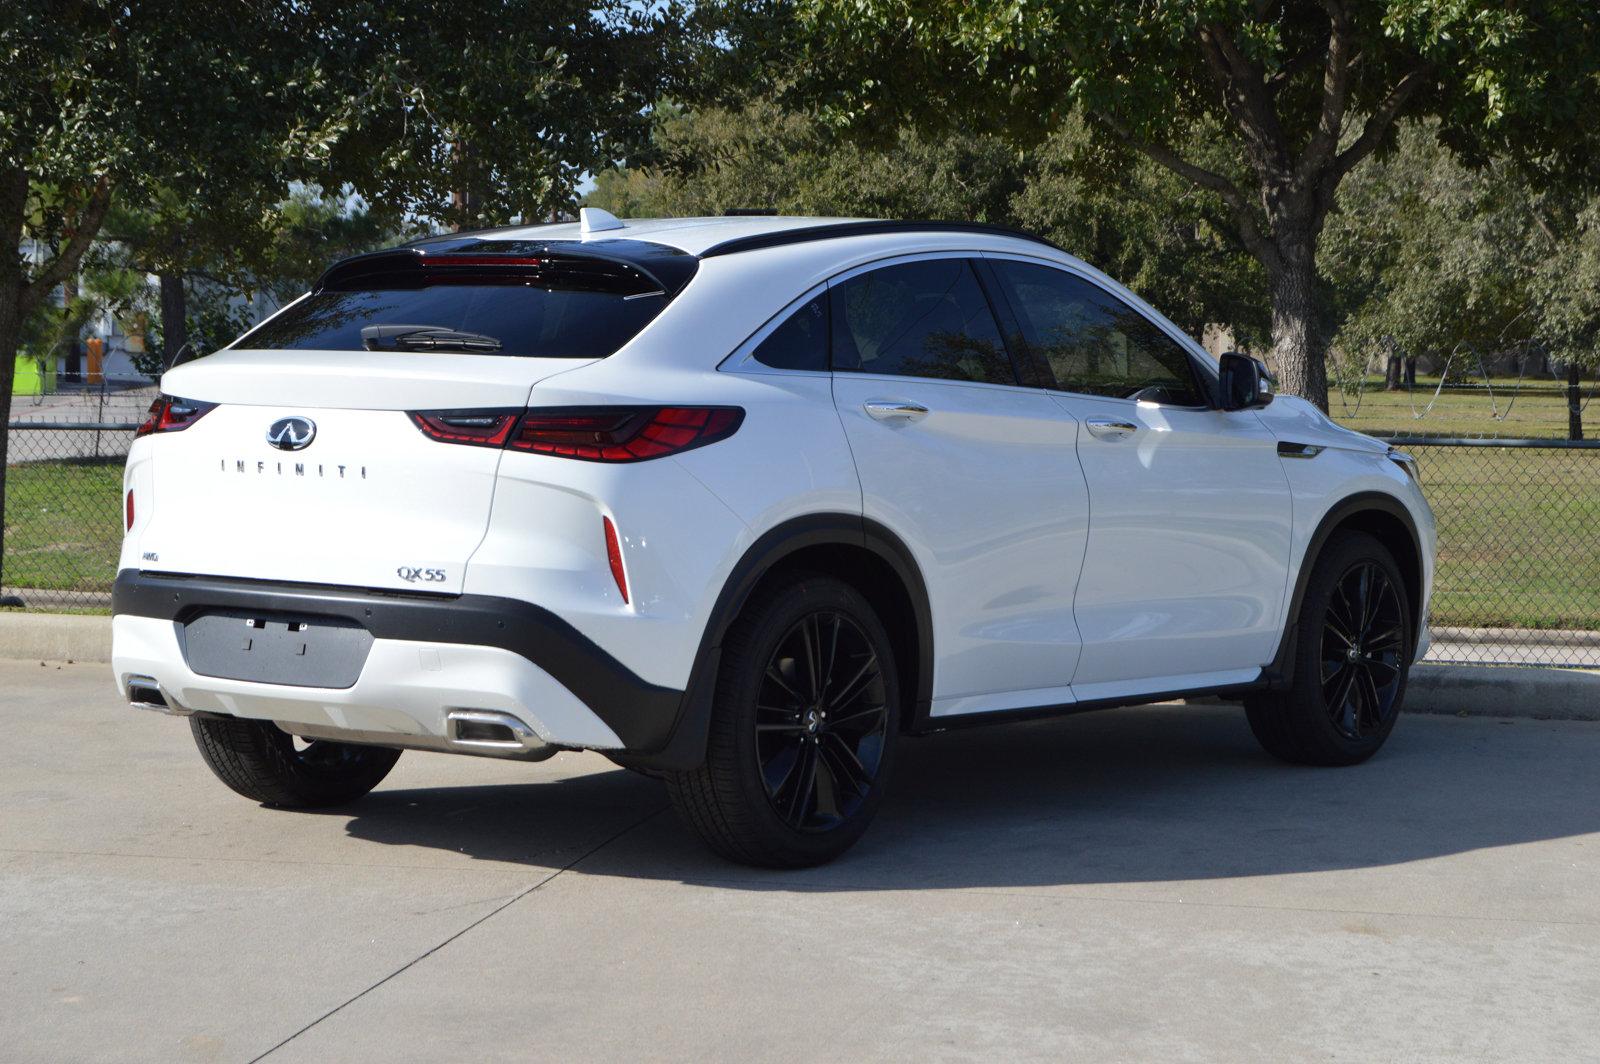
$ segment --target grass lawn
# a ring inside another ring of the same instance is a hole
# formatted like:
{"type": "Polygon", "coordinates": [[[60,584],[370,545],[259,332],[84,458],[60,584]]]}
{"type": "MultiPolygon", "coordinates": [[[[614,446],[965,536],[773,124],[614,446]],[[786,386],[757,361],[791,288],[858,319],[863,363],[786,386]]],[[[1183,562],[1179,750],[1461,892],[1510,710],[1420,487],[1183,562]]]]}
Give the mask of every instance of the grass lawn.
{"type": "Polygon", "coordinates": [[[9,466],[6,479],[4,583],[9,586],[54,590],[109,591],[115,576],[122,535],[122,459],[105,462],[38,462],[9,466]]]}
{"type": "MultiPolygon", "coordinates": [[[[1546,379],[1523,383],[1519,390],[1512,381],[1493,382],[1493,397],[1485,388],[1447,388],[1434,400],[1438,378],[1421,378],[1412,391],[1384,391],[1382,377],[1369,378],[1361,395],[1343,395],[1334,387],[1329,396],[1330,412],[1336,421],[1358,431],[1418,435],[1483,436],[1509,438],[1566,438],[1568,431],[1565,388],[1546,379]]],[[[1590,403],[1584,410],[1587,437],[1600,436],[1600,403],[1590,403]]],[[[1595,389],[1594,383],[1586,379],[1581,393],[1586,399],[1595,389]]]]}

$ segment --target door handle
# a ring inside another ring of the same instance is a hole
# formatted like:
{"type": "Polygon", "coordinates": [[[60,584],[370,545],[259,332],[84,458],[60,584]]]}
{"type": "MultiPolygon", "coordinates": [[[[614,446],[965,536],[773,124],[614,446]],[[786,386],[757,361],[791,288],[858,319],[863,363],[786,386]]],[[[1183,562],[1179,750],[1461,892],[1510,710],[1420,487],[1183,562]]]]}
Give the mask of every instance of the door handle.
{"type": "Polygon", "coordinates": [[[928,408],[914,402],[895,400],[869,400],[862,404],[867,414],[875,420],[886,421],[901,419],[912,421],[919,420],[929,412],[928,408]]]}
{"type": "Polygon", "coordinates": [[[1097,417],[1085,419],[1084,423],[1091,435],[1103,440],[1114,441],[1126,438],[1138,431],[1139,426],[1132,422],[1112,418],[1097,417]]]}

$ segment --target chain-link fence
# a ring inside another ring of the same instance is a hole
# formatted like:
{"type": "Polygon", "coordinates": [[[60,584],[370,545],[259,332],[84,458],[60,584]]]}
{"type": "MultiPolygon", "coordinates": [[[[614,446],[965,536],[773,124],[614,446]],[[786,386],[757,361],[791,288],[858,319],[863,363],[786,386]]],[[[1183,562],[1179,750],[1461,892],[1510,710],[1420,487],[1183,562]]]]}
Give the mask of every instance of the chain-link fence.
{"type": "Polygon", "coordinates": [[[1528,440],[1397,437],[1387,441],[1418,459],[1423,487],[1438,522],[1438,562],[1431,614],[1433,641],[1429,661],[1600,667],[1600,441],[1528,440]]]}
{"type": "Polygon", "coordinates": [[[3,567],[3,595],[33,608],[103,608],[109,606],[111,584],[115,576],[122,535],[121,473],[136,422],[63,422],[25,421],[10,426],[5,489],[5,533],[3,567]]]}
{"type": "MultiPolygon", "coordinates": [[[[1600,442],[1473,440],[1407,437],[1389,441],[1415,455],[1439,528],[1438,568],[1432,607],[1433,642],[1429,660],[1600,667],[1600,442]]],[[[106,607],[117,564],[122,526],[121,469],[136,419],[119,421],[21,421],[12,424],[6,488],[5,591],[38,608],[106,607]]]]}

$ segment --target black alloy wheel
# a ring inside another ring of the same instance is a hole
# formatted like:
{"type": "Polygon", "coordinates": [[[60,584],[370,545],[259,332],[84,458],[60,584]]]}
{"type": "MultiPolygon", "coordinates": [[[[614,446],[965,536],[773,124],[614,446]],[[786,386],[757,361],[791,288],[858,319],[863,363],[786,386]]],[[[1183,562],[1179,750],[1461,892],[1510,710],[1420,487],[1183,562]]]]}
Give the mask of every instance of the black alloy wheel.
{"type": "Polygon", "coordinates": [[[1365,532],[1343,531],[1332,536],[1312,562],[1298,612],[1290,626],[1291,674],[1283,685],[1246,695],[1244,704],[1251,731],[1270,754],[1293,763],[1328,766],[1358,764],[1382,748],[1400,716],[1413,649],[1413,610],[1399,566],[1385,544],[1365,532]]]}
{"type": "Polygon", "coordinates": [[[799,618],[780,639],[769,658],[758,690],[754,739],[763,785],[774,810],[792,829],[810,832],[828,831],[854,816],[870,793],[883,757],[889,712],[881,663],[863,627],[840,612],[820,610],[799,618]]]}
{"type": "Polygon", "coordinates": [[[849,849],[867,830],[891,782],[899,737],[902,694],[896,664],[896,648],[873,605],[857,587],[831,576],[806,571],[777,575],[754,592],[724,637],[703,764],[694,770],[665,773],[668,792],[678,813],[714,851],[731,860],[762,867],[795,868],[826,863],[849,849]]]}
{"type": "Polygon", "coordinates": [[[1396,712],[1401,675],[1401,655],[1405,645],[1405,620],[1399,592],[1381,565],[1372,561],[1361,561],[1346,571],[1336,582],[1324,617],[1320,676],[1325,707],[1337,731],[1346,738],[1356,742],[1384,730],[1396,712]]]}

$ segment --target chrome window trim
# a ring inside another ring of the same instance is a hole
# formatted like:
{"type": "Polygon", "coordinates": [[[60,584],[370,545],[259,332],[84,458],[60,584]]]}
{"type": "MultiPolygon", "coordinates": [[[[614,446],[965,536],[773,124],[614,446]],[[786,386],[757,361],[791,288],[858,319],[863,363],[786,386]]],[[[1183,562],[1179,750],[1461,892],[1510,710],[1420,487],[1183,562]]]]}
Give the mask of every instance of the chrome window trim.
{"type": "MultiPolygon", "coordinates": [[[[1088,284],[1123,304],[1175,343],[1188,358],[1191,367],[1201,379],[1197,383],[1214,389],[1218,381],[1217,367],[1193,339],[1160,316],[1153,318],[1136,302],[1130,302],[1124,294],[1108,286],[1100,279],[1068,263],[1054,259],[1018,253],[985,251],[980,256],[989,259],[1010,260],[1054,268],[1088,284]]],[[[1210,403],[1196,405],[1159,404],[1141,400],[1077,392],[1058,387],[1041,389],[1061,395],[1103,401],[1146,405],[1175,410],[1211,410],[1216,408],[1210,403]]]]}
{"type": "Polygon", "coordinates": [[[760,374],[796,375],[810,377],[829,377],[832,370],[812,371],[768,366],[754,358],[755,349],[807,303],[817,296],[826,293],[829,284],[825,281],[813,286],[784,306],[734,349],[716,368],[720,371],[760,374]]]}

